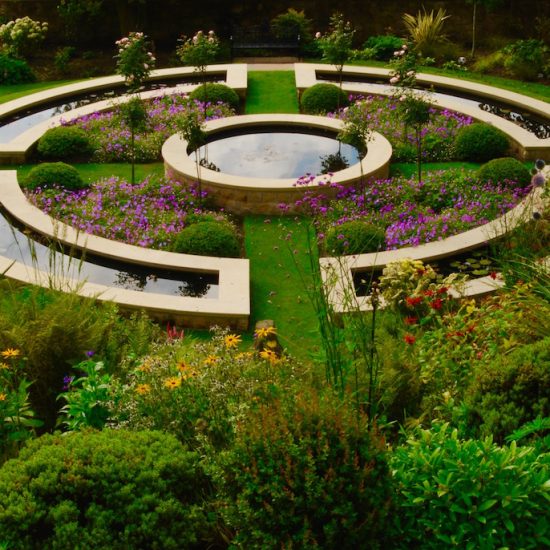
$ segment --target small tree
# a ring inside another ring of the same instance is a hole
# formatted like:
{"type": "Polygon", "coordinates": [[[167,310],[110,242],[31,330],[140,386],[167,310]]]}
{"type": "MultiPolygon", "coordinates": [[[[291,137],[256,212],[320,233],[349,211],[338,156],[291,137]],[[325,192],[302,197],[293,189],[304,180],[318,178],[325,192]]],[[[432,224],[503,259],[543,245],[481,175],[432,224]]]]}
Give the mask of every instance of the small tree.
{"type": "Polygon", "coordinates": [[[327,62],[335,66],[338,73],[340,90],[342,87],[342,80],[343,66],[350,58],[354,32],[349,22],[345,22],[341,13],[335,13],[331,16],[328,34],[323,35],[319,32],[315,35],[322,53],[322,59],[327,62]]]}
{"type": "Polygon", "coordinates": [[[135,133],[144,127],[146,118],[146,112],[141,100],[137,93],[153,69],[156,59],[148,48],[146,36],[140,32],[134,32],[116,42],[118,53],[115,57],[117,61],[117,74],[123,76],[129,91],[137,94],[121,109],[123,118],[130,128],[131,136],[131,159],[132,173],[131,177],[132,185],[135,184],[135,133]]]}
{"type": "Polygon", "coordinates": [[[466,4],[470,4],[473,6],[472,21],[472,41],[471,56],[474,57],[476,44],[477,16],[477,8],[479,4],[489,10],[496,8],[500,3],[501,5],[502,0],[466,0],[466,4]]]}
{"type": "Polygon", "coordinates": [[[181,37],[181,45],[175,50],[184,66],[195,66],[195,71],[199,73],[204,88],[205,108],[206,109],[207,88],[206,73],[206,67],[210,64],[217,60],[220,54],[220,43],[218,38],[213,30],[210,31],[205,35],[201,29],[191,38],[181,37]]]}

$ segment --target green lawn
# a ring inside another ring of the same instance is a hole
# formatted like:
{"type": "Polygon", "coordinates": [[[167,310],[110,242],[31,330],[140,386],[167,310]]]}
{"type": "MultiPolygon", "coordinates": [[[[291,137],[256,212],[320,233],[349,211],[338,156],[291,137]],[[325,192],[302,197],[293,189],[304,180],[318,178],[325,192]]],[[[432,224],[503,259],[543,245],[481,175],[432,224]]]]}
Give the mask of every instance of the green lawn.
{"type": "Polygon", "coordinates": [[[0,104],[7,102],[32,93],[80,81],[84,79],[78,80],[65,80],[59,81],[39,82],[26,84],[12,85],[0,85],[0,104]]]}
{"type": "Polygon", "coordinates": [[[254,71],[248,73],[248,83],[246,107],[246,114],[273,113],[296,113],[299,111],[294,71],[254,71]]]}

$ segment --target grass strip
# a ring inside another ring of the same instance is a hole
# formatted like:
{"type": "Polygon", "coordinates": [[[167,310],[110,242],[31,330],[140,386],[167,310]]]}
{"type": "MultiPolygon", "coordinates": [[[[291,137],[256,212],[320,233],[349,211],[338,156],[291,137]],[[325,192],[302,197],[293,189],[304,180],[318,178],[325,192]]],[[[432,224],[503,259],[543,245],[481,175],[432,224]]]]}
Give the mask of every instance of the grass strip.
{"type": "Polygon", "coordinates": [[[74,80],[67,80],[55,81],[37,82],[24,84],[8,85],[0,85],[0,104],[16,99],[23,96],[64,85],[82,81],[84,79],[78,79],[74,80]]]}
{"type": "Polygon", "coordinates": [[[294,71],[253,71],[248,73],[248,82],[246,106],[245,114],[278,113],[298,113],[299,111],[294,71]]]}

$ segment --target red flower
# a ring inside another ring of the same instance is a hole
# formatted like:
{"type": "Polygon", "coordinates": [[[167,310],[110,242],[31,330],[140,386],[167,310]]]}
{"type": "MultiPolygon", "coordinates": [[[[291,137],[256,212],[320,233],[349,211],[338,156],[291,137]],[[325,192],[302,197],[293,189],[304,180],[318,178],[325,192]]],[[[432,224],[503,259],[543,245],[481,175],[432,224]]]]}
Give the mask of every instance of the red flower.
{"type": "Polygon", "coordinates": [[[408,297],[407,296],[406,301],[407,306],[412,307],[414,307],[418,305],[423,302],[423,297],[408,297]]]}
{"type": "Polygon", "coordinates": [[[448,287],[442,287],[437,290],[437,294],[441,295],[442,294],[446,294],[448,291],[448,287]]]}
{"type": "Polygon", "coordinates": [[[434,295],[434,291],[429,289],[430,290],[425,290],[423,293],[424,296],[428,297],[432,297],[434,295]]]}
{"type": "Polygon", "coordinates": [[[443,300],[439,298],[437,298],[430,303],[430,307],[435,310],[440,310],[443,304],[443,300]]]}
{"type": "Polygon", "coordinates": [[[416,340],[415,336],[408,333],[404,335],[404,341],[409,345],[410,345],[414,344],[416,340]]]}
{"type": "Polygon", "coordinates": [[[497,273],[493,271],[488,275],[494,280],[496,280],[497,276],[497,273]]]}
{"type": "Polygon", "coordinates": [[[409,316],[405,318],[404,321],[406,325],[414,325],[418,323],[418,318],[413,316],[409,316]]]}

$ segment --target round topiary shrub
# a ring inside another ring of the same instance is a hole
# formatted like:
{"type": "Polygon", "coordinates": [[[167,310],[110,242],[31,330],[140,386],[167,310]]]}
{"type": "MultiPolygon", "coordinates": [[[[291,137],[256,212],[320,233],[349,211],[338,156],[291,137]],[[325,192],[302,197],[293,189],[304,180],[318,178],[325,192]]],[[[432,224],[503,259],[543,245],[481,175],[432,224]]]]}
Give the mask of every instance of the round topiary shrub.
{"type": "Polygon", "coordinates": [[[172,248],[175,252],[205,256],[226,257],[240,257],[240,243],[235,229],[228,223],[212,221],[203,221],[185,227],[178,235],[175,240],[172,248]]]}
{"type": "Polygon", "coordinates": [[[2,496],[0,507],[0,540],[11,549],[78,548],[130,549],[145,548],[179,549],[184,548],[205,548],[215,529],[204,508],[204,496],[208,491],[208,483],[197,453],[188,451],[175,437],[159,432],[133,432],[125,430],[81,431],[63,435],[45,435],[29,443],[16,458],[5,463],[0,470],[0,489],[2,496]]]}
{"type": "Polygon", "coordinates": [[[485,123],[479,122],[460,128],[457,133],[454,145],[456,155],[458,159],[472,162],[485,162],[498,157],[503,157],[508,149],[509,143],[506,134],[494,126],[485,123]]]}
{"type": "Polygon", "coordinates": [[[529,170],[517,159],[510,157],[504,157],[491,160],[480,167],[477,173],[478,179],[484,182],[491,181],[494,183],[506,180],[517,182],[518,187],[525,187],[530,183],[531,177],[529,170]]]}
{"type": "Polygon", "coordinates": [[[37,149],[41,157],[48,159],[62,160],[69,159],[87,157],[92,153],[92,147],[87,134],[83,129],[73,126],[58,126],[47,130],[38,142],[37,149]]]}
{"type": "Polygon", "coordinates": [[[345,92],[335,85],[326,83],[319,83],[305,90],[302,94],[300,102],[302,111],[307,114],[323,114],[329,112],[335,111],[339,108],[347,106],[349,102],[345,92]]]}
{"type": "Polygon", "coordinates": [[[387,525],[392,494],[391,479],[381,438],[368,428],[366,416],[357,412],[332,395],[324,397],[302,390],[299,394],[274,402],[271,406],[261,405],[252,410],[246,422],[240,423],[233,446],[221,456],[219,467],[223,504],[221,508],[227,523],[236,530],[235,548],[340,548],[344,549],[365,548],[375,549],[384,548],[383,539],[387,525]]]}
{"type": "Polygon", "coordinates": [[[13,58],[5,54],[0,53],[0,85],[11,85],[32,82],[36,80],[35,76],[25,60],[13,58]]]}
{"type": "Polygon", "coordinates": [[[62,162],[55,163],[43,163],[33,167],[22,183],[25,188],[33,190],[39,187],[42,189],[58,186],[71,190],[78,190],[87,186],[82,179],[78,171],[72,166],[62,162]]]}
{"type": "Polygon", "coordinates": [[[207,101],[213,104],[220,102],[228,104],[231,107],[236,111],[238,111],[240,103],[240,99],[236,91],[225,84],[217,83],[207,83],[206,87],[201,85],[191,92],[189,96],[191,99],[203,102],[207,101]]]}
{"type": "Polygon", "coordinates": [[[326,232],[325,248],[328,253],[336,255],[344,255],[374,252],[384,248],[385,240],[385,231],[381,228],[360,220],[352,220],[331,228],[326,232]]]}

